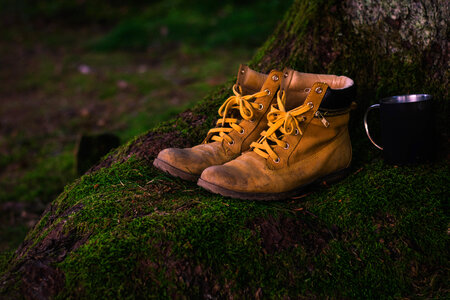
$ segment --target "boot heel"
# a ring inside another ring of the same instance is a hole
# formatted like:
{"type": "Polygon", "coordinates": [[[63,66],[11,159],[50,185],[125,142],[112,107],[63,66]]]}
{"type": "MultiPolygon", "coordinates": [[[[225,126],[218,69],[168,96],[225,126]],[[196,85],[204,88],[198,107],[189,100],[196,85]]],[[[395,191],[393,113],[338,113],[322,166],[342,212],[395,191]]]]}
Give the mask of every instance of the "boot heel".
{"type": "Polygon", "coordinates": [[[350,168],[348,168],[332,173],[318,180],[318,183],[321,185],[327,186],[338,182],[342,180],[348,176],[350,172],[350,168]]]}

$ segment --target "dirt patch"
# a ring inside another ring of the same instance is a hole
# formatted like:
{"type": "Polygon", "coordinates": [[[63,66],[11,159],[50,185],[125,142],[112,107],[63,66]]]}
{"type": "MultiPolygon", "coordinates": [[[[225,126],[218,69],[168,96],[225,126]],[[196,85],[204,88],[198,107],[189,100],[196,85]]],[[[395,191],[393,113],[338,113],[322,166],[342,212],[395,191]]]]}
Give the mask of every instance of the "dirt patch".
{"type": "Polygon", "coordinates": [[[27,261],[21,269],[23,273],[21,290],[23,295],[28,299],[48,299],[53,296],[64,287],[64,275],[61,271],[50,266],[48,260],[42,261],[38,260],[36,261],[27,261]]]}
{"type": "MultiPolygon", "coordinates": [[[[157,132],[151,131],[139,138],[127,148],[123,154],[114,153],[87,171],[87,174],[92,173],[104,167],[108,167],[117,162],[123,162],[127,160],[132,156],[149,161],[153,160],[162,149],[173,147],[192,147],[192,139],[185,136],[178,130],[176,130],[177,124],[174,124],[174,131],[166,132],[157,132]]],[[[188,110],[178,115],[179,120],[188,124],[192,127],[192,131],[196,131],[196,129],[204,123],[206,119],[206,115],[198,115],[189,110],[188,110]]]]}
{"type": "Polygon", "coordinates": [[[102,168],[108,167],[117,162],[123,162],[134,156],[139,159],[143,159],[149,161],[155,158],[156,156],[162,149],[170,147],[189,147],[191,146],[187,138],[184,138],[177,130],[173,132],[160,133],[156,132],[150,132],[142,136],[129,146],[123,154],[117,155],[117,153],[112,154],[98,164],[91,168],[85,173],[90,174],[102,168]]]}
{"type": "Polygon", "coordinates": [[[179,114],[180,119],[187,123],[194,128],[196,128],[204,123],[207,117],[205,116],[207,115],[198,114],[196,114],[189,109],[179,114]]]}
{"type": "Polygon", "coordinates": [[[249,226],[253,231],[260,235],[261,239],[261,245],[264,251],[270,254],[293,247],[302,247],[310,255],[318,255],[325,249],[329,242],[333,237],[333,232],[319,222],[301,213],[297,218],[284,216],[276,218],[272,216],[265,218],[256,218],[249,226]]]}
{"type": "Polygon", "coordinates": [[[169,297],[174,299],[183,298],[188,294],[192,297],[202,299],[233,299],[232,290],[233,283],[229,282],[220,283],[217,277],[210,268],[207,268],[200,264],[196,264],[188,260],[174,257],[171,250],[171,246],[167,243],[163,243],[158,246],[162,251],[161,256],[163,259],[158,262],[154,258],[150,259],[144,259],[139,262],[133,277],[143,283],[143,288],[147,285],[156,285],[161,286],[160,278],[156,278],[154,274],[159,274],[163,273],[165,278],[162,280],[169,280],[177,283],[178,287],[182,287],[185,289],[180,289],[174,286],[168,290],[169,297]]]}

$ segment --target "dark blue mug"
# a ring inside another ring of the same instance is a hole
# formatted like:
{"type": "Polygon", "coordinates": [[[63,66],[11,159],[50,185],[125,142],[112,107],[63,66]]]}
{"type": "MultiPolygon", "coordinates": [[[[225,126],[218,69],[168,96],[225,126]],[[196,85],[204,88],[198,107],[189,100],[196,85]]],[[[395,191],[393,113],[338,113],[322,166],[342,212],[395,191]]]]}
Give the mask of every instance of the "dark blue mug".
{"type": "Polygon", "coordinates": [[[434,127],[434,122],[432,104],[433,97],[428,94],[414,94],[410,95],[393,96],[381,99],[379,104],[375,104],[369,107],[364,116],[364,124],[367,136],[374,146],[383,151],[384,158],[388,163],[399,164],[417,163],[431,160],[434,156],[435,150],[434,127]],[[368,113],[375,108],[380,109],[380,115],[381,137],[382,142],[381,146],[376,143],[370,135],[367,120],[368,113]]]}

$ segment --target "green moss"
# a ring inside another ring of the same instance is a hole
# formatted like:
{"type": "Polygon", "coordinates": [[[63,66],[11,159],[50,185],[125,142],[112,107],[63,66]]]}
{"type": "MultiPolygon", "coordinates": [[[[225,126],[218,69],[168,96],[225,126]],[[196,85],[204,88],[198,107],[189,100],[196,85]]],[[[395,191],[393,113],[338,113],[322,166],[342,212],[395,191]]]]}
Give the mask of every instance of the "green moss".
{"type": "MultiPolygon", "coordinates": [[[[61,204],[61,210],[82,203],[84,208],[70,219],[66,226],[90,234],[90,240],[59,265],[66,275],[66,288],[61,297],[69,296],[81,287],[81,294],[116,297],[132,294],[137,297],[148,294],[169,296],[173,293],[195,296],[201,295],[201,291],[178,278],[181,266],[194,269],[199,266],[205,276],[220,286],[227,282],[234,283],[222,293],[253,295],[260,286],[265,296],[297,295],[308,292],[315,295],[360,298],[377,298],[387,294],[401,296],[411,295],[411,285],[423,280],[430,281],[439,269],[448,265],[444,258],[448,256],[446,230],[449,219],[444,215],[444,201],[449,192],[449,167],[441,164],[401,167],[388,166],[377,160],[364,166],[361,171],[329,189],[318,190],[301,202],[262,203],[232,200],[208,194],[192,184],[166,177],[152,168],[132,160],[84,177],[70,192],[61,204]],[[268,216],[295,216],[299,206],[310,213],[300,215],[304,220],[313,224],[322,224],[329,228],[336,226],[340,229],[329,242],[324,251],[316,255],[308,254],[308,243],[270,253],[264,252],[258,231],[253,231],[249,225],[257,218],[268,216]],[[404,277],[418,263],[417,274],[404,277]],[[414,176],[420,172],[424,177],[414,176]],[[250,285],[256,289],[247,290],[250,285]]],[[[439,293],[443,283],[437,283],[428,293],[439,293]]]]}
{"type": "MultiPolygon", "coordinates": [[[[442,268],[449,268],[445,259],[448,255],[448,239],[446,235],[448,217],[444,212],[450,177],[449,168],[439,164],[410,167],[397,167],[386,165],[379,161],[375,161],[366,165],[361,172],[348,178],[341,184],[332,188],[327,197],[314,202],[306,201],[305,206],[329,225],[335,224],[345,232],[341,240],[335,241],[330,249],[331,258],[318,261],[320,268],[327,270],[333,275],[322,274],[323,279],[315,278],[326,294],[339,289],[344,297],[377,298],[383,295],[407,295],[413,283],[424,279],[428,281],[442,268]],[[410,273],[413,267],[412,262],[419,263],[421,270],[409,276],[403,275],[410,273]]],[[[439,292],[438,288],[433,292],[439,292]]]]}
{"type": "MultiPolygon", "coordinates": [[[[61,297],[69,296],[82,286],[81,294],[118,297],[133,293],[136,297],[149,293],[169,296],[171,292],[200,295],[201,291],[178,280],[175,265],[188,262],[194,268],[199,264],[220,285],[225,281],[234,283],[229,293],[240,295],[248,286],[262,287],[264,295],[277,296],[309,292],[316,295],[333,295],[341,297],[374,298],[384,295],[408,295],[412,282],[431,279],[438,271],[434,266],[447,266],[448,242],[445,233],[448,220],[444,213],[444,201],[449,192],[449,168],[444,164],[425,165],[414,167],[395,167],[386,165],[378,160],[364,166],[361,171],[329,189],[316,191],[303,202],[259,203],[233,200],[211,195],[188,183],[167,177],[133,159],[89,175],[83,176],[79,182],[68,189],[55,204],[60,212],[81,203],[84,208],[71,216],[65,226],[82,234],[90,233],[89,242],[70,255],[59,267],[65,272],[67,286],[61,297]],[[329,228],[337,226],[339,231],[320,255],[308,256],[304,245],[269,254],[264,253],[258,233],[254,233],[248,224],[257,218],[269,215],[294,215],[298,206],[312,213],[301,217],[311,222],[317,218],[329,228]],[[415,263],[424,268],[414,277],[402,277],[415,263]],[[147,275],[142,278],[143,267],[147,275]],[[296,270],[294,275],[288,270],[296,270]]],[[[429,293],[438,293],[441,287],[438,283],[429,293]]],[[[39,231],[44,227],[39,224],[35,230],[39,231]]]]}

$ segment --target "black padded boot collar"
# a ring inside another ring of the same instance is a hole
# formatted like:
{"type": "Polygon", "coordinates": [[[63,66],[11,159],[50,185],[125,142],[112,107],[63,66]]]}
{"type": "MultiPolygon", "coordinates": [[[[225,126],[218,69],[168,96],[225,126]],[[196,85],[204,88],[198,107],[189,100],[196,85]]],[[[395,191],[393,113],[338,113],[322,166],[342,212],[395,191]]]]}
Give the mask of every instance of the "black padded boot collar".
{"type": "Polygon", "coordinates": [[[324,96],[320,105],[320,110],[341,110],[349,108],[354,100],[356,95],[356,89],[354,83],[352,86],[342,89],[333,89],[329,87],[326,92],[324,96]]]}
{"type": "Polygon", "coordinates": [[[285,68],[283,72],[284,73],[281,85],[280,90],[286,93],[286,109],[292,109],[303,104],[306,98],[311,91],[313,85],[318,82],[322,82],[328,85],[327,91],[324,96],[320,108],[322,110],[344,110],[350,108],[351,104],[354,99],[356,92],[353,80],[345,76],[341,76],[326,74],[319,74],[299,72],[289,68],[285,68]]]}

